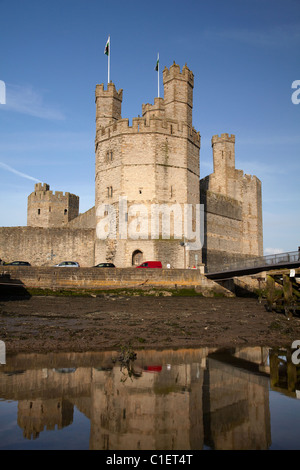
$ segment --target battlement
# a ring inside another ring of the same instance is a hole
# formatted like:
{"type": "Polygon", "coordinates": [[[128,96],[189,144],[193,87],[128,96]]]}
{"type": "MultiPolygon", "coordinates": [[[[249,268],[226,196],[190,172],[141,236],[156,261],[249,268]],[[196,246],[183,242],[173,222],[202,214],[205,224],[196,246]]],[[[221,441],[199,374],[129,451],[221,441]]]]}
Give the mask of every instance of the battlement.
{"type": "Polygon", "coordinates": [[[146,104],[142,104],[142,116],[145,117],[151,116],[152,117],[164,117],[165,112],[164,105],[164,99],[162,98],[156,98],[154,99],[154,103],[153,105],[148,103],[146,104]]]}
{"type": "Polygon", "coordinates": [[[245,183],[246,188],[248,188],[258,185],[256,184],[260,185],[261,183],[260,179],[255,175],[245,174],[243,170],[239,169],[235,169],[234,172],[234,177],[236,180],[237,181],[241,181],[245,183]]]}
{"type": "Polygon", "coordinates": [[[163,71],[163,83],[165,84],[169,81],[176,78],[187,82],[193,87],[194,85],[194,75],[192,71],[188,68],[186,64],[183,67],[181,72],[180,70],[180,66],[174,62],[170,67],[170,68],[165,67],[163,71]]]}
{"type": "Polygon", "coordinates": [[[96,85],[95,98],[97,101],[97,98],[114,98],[120,100],[118,101],[122,101],[123,97],[123,88],[118,91],[116,89],[114,83],[110,82],[107,86],[107,90],[104,89],[104,83],[96,85]]]}
{"type": "Polygon", "coordinates": [[[41,201],[43,200],[46,201],[52,201],[64,199],[78,199],[79,201],[79,196],[73,194],[68,192],[57,191],[53,192],[48,184],[37,183],[36,185],[35,183],[35,188],[34,192],[29,195],[29,198],[41,201]]]}
{"type": "Polygon", "coordinates": [[[36,183],[35,186],[35,192],[40,191],[49,191],[50,187],[48,184],[44,183],[36,183]]]}
{"type": "Polygon", "coordinates": [[[215,135],[213,136],[211,140],[212,146],[217,143],[222,143],[227,142],[235,144],[235,135],[231,134],[230,136],[228,133],[222,133],[221,136],[215,135]]]}
{"type": "Polygon", "coordinates": [[[68,192],[64,193],[61,191],[50,191],[50,185],[39,183],[35,185],[35,191],[28,196],[27,217],[27,226],[52,227],[59,227],[63,226],[71,220],[78,216],[79,210],[79,197],[68,192]]]}
{"type": "MultiPolygon", "coordinates": [[[[144,117],[134,118],[132,120],[132,126],[129,125],[129,118],[124,118],[114,122],[104,127],[98,128],[96,132],[96,145],[98,143],[116,136],[128,134],[129,135],[141,133],[159,133],[171,136],[186,138],[190,140],[195,144],[200,146],[200,133],[193,128],[184,123],[173,120],[150,115],[148,120],[144,117]]],[[[151,105],[145,105],[145,108],[148,112],[151,108],[151,105]]]]}
{"type": "Polygon", "coordinates": [[[96,86],[95,94],[96,112],[96,127],[104,127],[113,122],[121,119],[121,110],[123,94],[123,90],[121,89],[117,91],[114,84],[111,81],[107,86],[107,90],[104,89],[104,85],[102,84],[96,86]]]}
{"type": "Polygon", "coordinates": [[[243,174],[243,178],[246,183],[247,186],[254,185],[252,186],[261,185],[261,182],[259,178],[255,175],[243,174]]]}

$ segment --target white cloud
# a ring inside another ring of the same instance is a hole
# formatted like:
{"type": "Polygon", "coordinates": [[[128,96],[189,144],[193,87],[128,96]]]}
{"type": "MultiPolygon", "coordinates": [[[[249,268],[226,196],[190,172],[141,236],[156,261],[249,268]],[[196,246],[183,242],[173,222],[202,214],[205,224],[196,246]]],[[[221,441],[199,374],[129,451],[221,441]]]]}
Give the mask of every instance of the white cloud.
{"type": "Polygon", "coordinates": [[[4,168],[3,169],[15,174],[21,177],[32,180],[36,182],[42,182],[36,178],[33,177],[17,170],[2,162],[0,162],[0,168],[4,168]]]}
{"type": "Polygon", "coordinates": [[[10,110],[44,119],[57,120],[61,120],[65,119],[64,114],[58,109],[45,103],[43,95],[40,91],[36,91],[30,86],[17,85],[7,84],[6,89],[6,105],[0,108],[4,110],[10,110]]]}
{"type": "Polygon", "coordinates": [[[269,247],[264,249],[264,254],[265,256],[270,255],[284,253],[284,250],[280,248],[273,248],[269,247]]]}

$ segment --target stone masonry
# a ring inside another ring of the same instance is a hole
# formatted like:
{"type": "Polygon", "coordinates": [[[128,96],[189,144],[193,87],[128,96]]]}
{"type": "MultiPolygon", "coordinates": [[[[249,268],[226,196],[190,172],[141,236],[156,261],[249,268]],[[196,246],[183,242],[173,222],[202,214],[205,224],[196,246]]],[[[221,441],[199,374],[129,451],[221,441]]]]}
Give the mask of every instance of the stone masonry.
{"type": "Polygon", "coordinates": [[[95,92],[96,119],[95,154],[95,206],[83,214],[79,214],[79,197],[74,194],[50,191],[50,185],[38,183],[28,198],[27,227],[0,228],[0,257],[6,261],[18,259],[27,260],[38,266],[50,266],[64,260],[79,260],[82,266],[92,266],[100,262],[111,261],[118,267],[129,267],[148,260],[160,260],[165,268],[168,264],[173,268],[201,267],[203,262],[207,268],[220,267],[230,262],[263,255],[261,182],[256,176],[244,175],[242,170],[235,169],[235,135],[225,134],[212,136],[214,173],[200,180],[200,133],[193,128],[193,99],[194,75],[186,65],[181,69],[175,62],[168,68],[163,69],[164,98],[154,98],[154,104],[142,104],[142,116],[133,118],[131,126],[128,119],[122,117],[123,89],[118,91],[112,82],[105,88],[103,84],[97,85],[95,92]],[[192,245],[192,240],[201,232],[203,245],[192,245]],[[204,220],[198,218],[200,203],[204,209],[204,220]],[[192,237],[187,237],[185,229],[188,222],[192,237]],[[6,243],[8,232],[10,240],[6,243]]]}
{"type": "Polygon", "coordinates": [[[50,191],[50,187],[48,184],[36,183],[34,192],[28,196],[28,200],[27,225],[34,227],[43,227],[47,228],[54,227],[61,227],[79,215],[79,197],[73,194],[57,191],[54,193],[50,191]]]}
{"type": "MultiPolygon", "coordinates": [[[[163,72],[164,98],[156,98],[153,105],[147,104],[142,106],[142,117],[133,118],[131,127],[128,119],[120,118],[121,110],[122,90],[116,91],[114,84],[110,83],[105,91],[102,84],[96,87],[96,199],[95,208],[115,206],[117,223],[114,239],[108,239],[105,243],[97,238],[95,253],[96,261],[108,258],[119,266],[126,267],[141,261],[141,257],[134,258],[136,253],[142,254],[142,259],[160,259],[165,265],[169,263],[173,267],[187,267],[190,263],[187,255],[184,261],[183,234],[183,225],[180,236],[174,233],[174,209],[181,211],[183,224],[183,212],[186,204],[196,205],[200,202],[199,187],[199,163],[200,135],[192,126],[193,91],[194,81],[193,73],[185,65],[180,72],[180,67],[174,63],[169,70],[165,68],[163,72]],[[156,239],[152,235],[154,221],[152,215],[153,208],[164,204],[170,212],[170,232],[168,238],[164,237],[161,218],[156,239]],[[129,231],[137,222],[137,216],[141,226],[138,239],[131,237],[129,231]],[[124,214],[120,214],[119,207],[120,198],[126,198],[126,207],[124,214]],[[120,225],[123,221],[127,223],[127,234],[121,233],[120,225]],[[165,250],[161,250],[161,241],[165,240],[165,250]],[[139,204],[142,211],[137,211],[139,204]]],[[[96,224],[100,220],[96,211],[96,224]]],[[[201,250],[198,254],[201,263],[201,250]]]]}
{"type": "Polygon", "coordinates": [[[262,206],[261,183],[257,177],[244,174],[242,170],[235,169],[235,135],[221,134],[221,136],[212,136],[213,161],[214,173],[200,180],[201,201],[205,207],[205,241],[203,249],[203,261],[211,269],[217,269],[222,266],[245,259],[263,255],[262,216],[262,206]]]}

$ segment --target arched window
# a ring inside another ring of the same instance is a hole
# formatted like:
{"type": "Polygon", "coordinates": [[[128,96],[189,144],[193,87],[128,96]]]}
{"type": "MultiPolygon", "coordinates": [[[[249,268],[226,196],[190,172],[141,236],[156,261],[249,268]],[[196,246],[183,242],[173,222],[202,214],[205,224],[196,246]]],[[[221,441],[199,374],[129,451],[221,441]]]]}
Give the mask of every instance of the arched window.
{"type": "Polygon", "coordinates": [[[132,255],[132,264],[133,266],[137,266],[141,264],[143,261],[143,253],[139,250],[135,250],[132,255]]]}

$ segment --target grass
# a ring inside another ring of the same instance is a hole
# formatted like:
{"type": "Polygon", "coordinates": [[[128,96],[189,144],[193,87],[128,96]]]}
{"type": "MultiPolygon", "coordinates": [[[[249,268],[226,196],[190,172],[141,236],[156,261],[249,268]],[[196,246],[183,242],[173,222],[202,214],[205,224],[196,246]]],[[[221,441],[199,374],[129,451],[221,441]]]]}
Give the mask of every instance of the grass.
{"type": "MultiPolygon", "coordinates": [[[[123,288],[117,289],[102,289],[98,290],[74,289],[57,289],[53,290],[49,289],[33,288],[27,288],[27,293],[31,296],[39,296],[72,297],[89,297],[93,296],[97,297],[112,296],[119,296],[134,297],[139,296],[162,297],[166,296],[185,297],[203,297],[202,293],[197,291],[193,288],[179,288],[175,289],[153,288],[152,287],[148,289],[123,288]]],[[[223,295],[214,293],[214,296],[218,297],[223,295]]]]}

